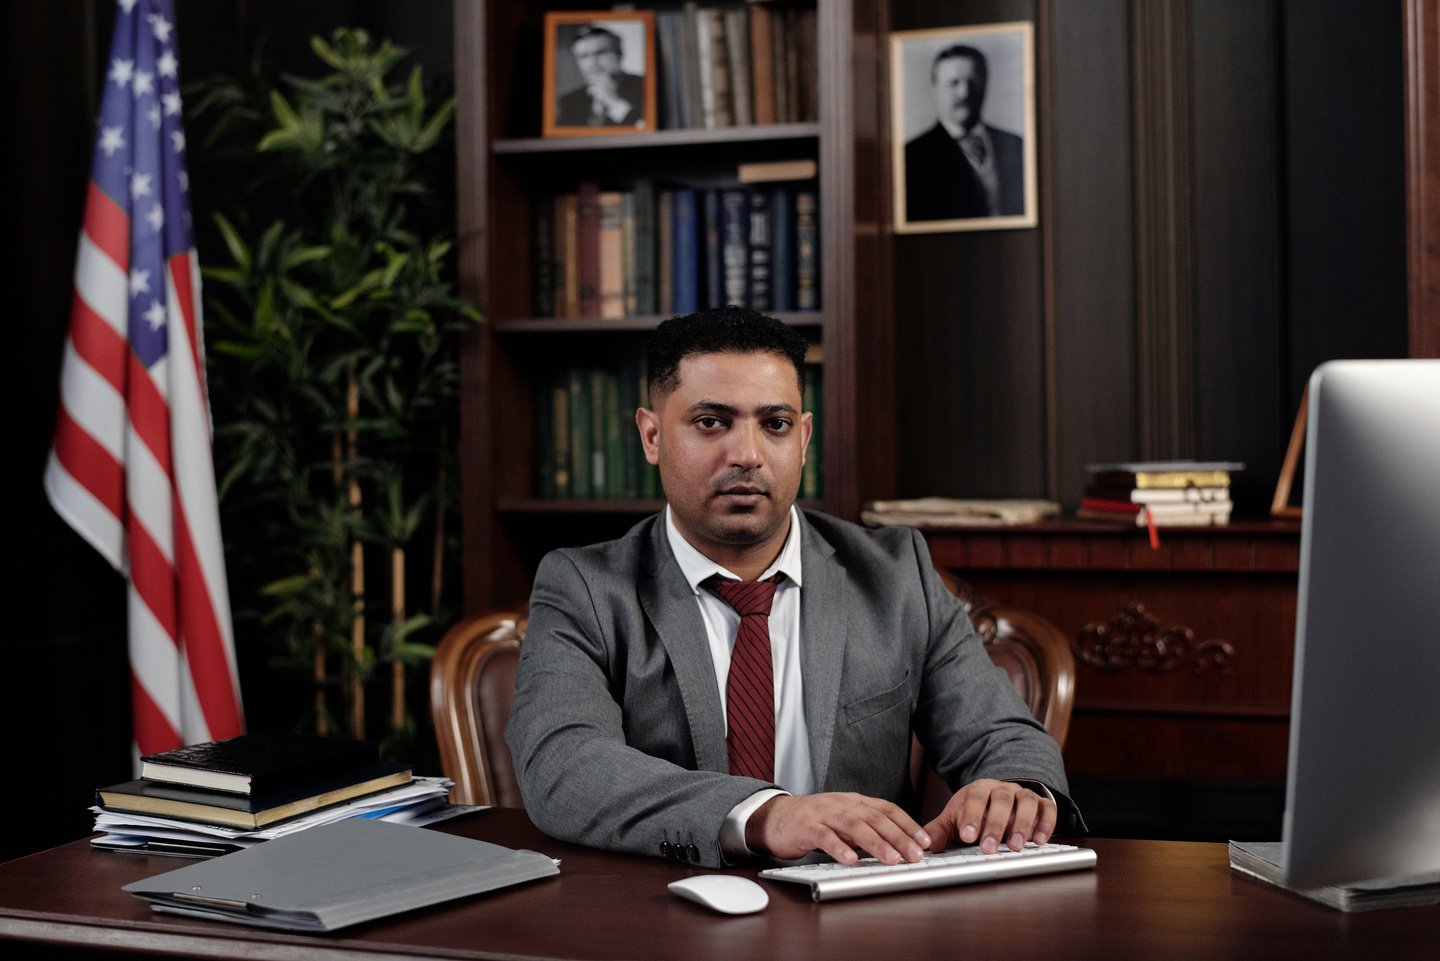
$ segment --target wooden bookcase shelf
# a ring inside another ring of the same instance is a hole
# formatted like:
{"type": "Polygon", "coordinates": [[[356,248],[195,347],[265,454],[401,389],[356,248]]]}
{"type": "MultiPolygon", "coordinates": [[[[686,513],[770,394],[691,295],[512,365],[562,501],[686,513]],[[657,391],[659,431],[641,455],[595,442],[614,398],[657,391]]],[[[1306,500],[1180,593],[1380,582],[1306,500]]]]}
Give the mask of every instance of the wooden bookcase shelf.
{"type": "MultiPolygon", "coordinates": [[[[776,314],[804,333],[823,362],[822,429],[823,498],[813,505],[844,517],[857,518],[862,499],[891,496],[895,443],[887,229],[889,194],[881,119],[883,10],[874,2],[766,4],[813,8],[817,32],[818,121],[581,137],[540,138],[539,94],[543,72],[542,27],[546,10],[584,5],[528,0],[455,0],[459,265],[462,288],[488,320],[467,338],[462,358],[461,499],[465,610],[471,613],[525,601],[535,566],[548,549],[616,536],[662,503],[647,498],[547,500],[536,495],[536,386],[566,366],[636,357],[662,316],[649,314],[613,319],[536,317],[532,294],[532,231],[536,201],[592,181],[716,184],[734,180],[740,163],[800,159],[815,160],[819,235],[818,311],[776,314]]],[[[636,5],[673,10],[677,2],[636,5]]]]}

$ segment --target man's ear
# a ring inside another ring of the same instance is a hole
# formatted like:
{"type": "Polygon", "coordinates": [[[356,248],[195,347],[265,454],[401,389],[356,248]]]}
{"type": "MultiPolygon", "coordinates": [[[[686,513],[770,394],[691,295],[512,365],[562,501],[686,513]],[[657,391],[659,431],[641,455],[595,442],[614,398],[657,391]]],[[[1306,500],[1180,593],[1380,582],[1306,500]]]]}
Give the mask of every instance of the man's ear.
{"type": "Polygon", "coordinates": [[[647,461],[653,465],[658,465],[659,456],[658,451],[658,438],[660,430],[660,419],[658,413],[654,410],[641,407],[636,410],[635,420],[636,426],[639,432],[643,450],[647,461]]]}

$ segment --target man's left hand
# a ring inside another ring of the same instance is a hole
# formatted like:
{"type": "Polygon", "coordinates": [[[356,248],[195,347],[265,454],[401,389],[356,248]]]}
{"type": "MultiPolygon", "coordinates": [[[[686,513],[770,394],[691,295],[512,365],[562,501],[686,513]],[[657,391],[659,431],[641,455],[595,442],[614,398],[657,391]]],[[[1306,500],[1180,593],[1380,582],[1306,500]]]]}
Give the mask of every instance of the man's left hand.
{"type": "Polygon", "coordinates": [[[978,844],[983,853],[995,853],[1003,842],[1013,850],[1020,850],[1028,840],[1043,845],[1053,833],[1057,822],[1058,812],[1056,803],[1017,783],[982,778],[967,785],[956,792],[939,816],[923,828],[931,840],[931,851],[942,851],[954,837],[964,844],[978,844]]]}

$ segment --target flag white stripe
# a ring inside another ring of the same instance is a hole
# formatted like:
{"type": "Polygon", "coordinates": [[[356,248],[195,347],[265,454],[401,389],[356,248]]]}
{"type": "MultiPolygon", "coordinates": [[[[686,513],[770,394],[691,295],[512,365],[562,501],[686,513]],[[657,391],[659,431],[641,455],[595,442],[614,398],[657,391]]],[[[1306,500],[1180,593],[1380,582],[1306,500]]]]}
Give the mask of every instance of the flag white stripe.
{"type": "Polygon", "coordinates": [[[68,415],[118,462],[123,464],[125,456],[125,437],[128,427],[125,401],[108,380],[101,376],[74,348],[73,342],[67,338],[61,378],[61,403],[68,415]]]}
{"type": "Polygon", "coordinates": [[[132,430],[128,434],[129,456],[126,463],[126,498],[130,508],[132,525],[138,523],[153,541],[167,562],[173,567],[174,558],[173,543],[172,491],[170,479],[138,434],[132,430]]]}
{"type": "Polygon", "coordinates": [[[175,730],[182,730],[181,723],[178,687],[180,671],[179,656],[174,641],[137,592],[132,584],[128,592],[129,655],[132,669],[136,680],[175,730]]]}
{"type": "Polygon", "coordinates": [[[128,306],[128,273],[118,265],[82,231],[79,245],[75,275],[76,292],[85,303],[109,325],[119,338],[127,340],[126,321],[128,306]]]}
{"type": "Polygon", "coordinates": [[[125,553],[125,534],[118,518],[66,470],[52,451],[49,457],[44,478],[44,485],[53,509],[115,568],[123,573],[129,571],[125,553]]]}
{"type": "MultiPolygon", "coordinates": [[[[210,425],[205,414],[208,408],[181,310],[172,305],[168,322],[171,386],[173,394],[171,407],[173,470],[178,497],[191,540],[216,617],[231,676],[239,678],[234,651],[225,567],[211,448],[210,425]]],[[[178,305],[179,295],[172,281],[168,281],[169,304],[178,305]]]]}

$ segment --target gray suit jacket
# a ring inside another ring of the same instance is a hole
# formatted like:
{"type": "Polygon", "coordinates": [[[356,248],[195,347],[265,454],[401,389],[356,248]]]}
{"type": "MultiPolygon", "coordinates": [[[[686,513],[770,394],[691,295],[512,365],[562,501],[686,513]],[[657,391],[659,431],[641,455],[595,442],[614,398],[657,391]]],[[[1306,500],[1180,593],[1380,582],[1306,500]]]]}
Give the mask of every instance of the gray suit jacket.
{"type": "MultiPolygon", "coordinates": [[[[698,604],[669,547],[663,516],[656,514],[616,541],[547,554],[537,573],[507,736],[527,810],[537,827],[556,837],[597,847],[654,855],[666,843],[699,849],[691,857],[710,866],[720,865],[719,831],[729,810],[753,793],[774,784],[728,775],[722,704],[698,604]]],[[[805,707],[816,791],[852,791],[901,803],[909,801],[908,760],[912,728],[939,774],[953,788],[981,777],[1041,781],[1057,794],[1064,826],[1079,822],[1069,799],[1059,748],[1029,712],[1002,671],[993,665],[959,604],[936,575],[923,538],[913,529],[870,530],[809,511],[802,512],[801,650],[805,707]]]]}

